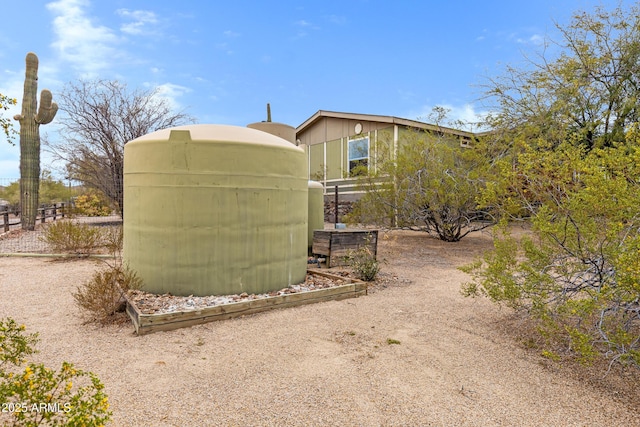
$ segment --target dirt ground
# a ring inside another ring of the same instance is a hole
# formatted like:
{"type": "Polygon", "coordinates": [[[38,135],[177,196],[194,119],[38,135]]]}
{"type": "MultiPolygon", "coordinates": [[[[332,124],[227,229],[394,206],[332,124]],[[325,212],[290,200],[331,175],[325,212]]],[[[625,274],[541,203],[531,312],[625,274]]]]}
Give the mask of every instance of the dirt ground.
{"type": "Polygon", "coordinates": [[[367,296],[279,310],[167,332],[135,337],[131,323],[103,327],[85,323],[72,298],[72,292],[102,264],[89,260],[60,262],[44,258],[0,258],[0,317],[10,316],[41,336],[35,360],[57,368],[63,360],[97,374],[106,386],[115,426],[579,426],[638,426],[640,386],[638,380],[615,371],[602,379],[602,372],[565,363],[553,363],[522,343],[521,324],[507,309],[502,309],[483,299],[463,298],[459,287],[469,277],[455,268],[474,259],[492,245],[489,234],[474,234],[457,243],[444,243],[419,232],[397,231],[380,235],[379,258],[385,260],[380,279],[367,296]]]}

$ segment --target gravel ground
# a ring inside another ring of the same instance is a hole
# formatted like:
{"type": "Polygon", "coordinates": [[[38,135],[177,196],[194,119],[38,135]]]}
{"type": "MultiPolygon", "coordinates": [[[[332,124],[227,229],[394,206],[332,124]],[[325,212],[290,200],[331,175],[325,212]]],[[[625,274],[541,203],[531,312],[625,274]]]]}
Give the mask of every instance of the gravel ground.
{"type": "Polygon", "coordinates": [[[98,374],[105,384],[114,416],[113,426],[569,426],[624,426],[639,425],[638,382],[633,383],[634,389],[611,374],[606,380],[591,378],[576,368],[557,366],[524,347],[512,335],[513,316],[483,299],[463,299],[459,290],[467,275],[456,269],[490,246],[490,238],[480,234],[449,245],[415,232],[402,231],[383,235],[378,252],[386,260],[380,280],[365,297],[278,310],[189,328],[136,337],[130,324],[101,327],[84,323],[70,293],[101,265],[96,260],[61,261],[38,258],[0,258],[0,317],[10,316],[27,325],[28,331],[41,333],[36,360],[57,368],[64,359],[98,374]]]}

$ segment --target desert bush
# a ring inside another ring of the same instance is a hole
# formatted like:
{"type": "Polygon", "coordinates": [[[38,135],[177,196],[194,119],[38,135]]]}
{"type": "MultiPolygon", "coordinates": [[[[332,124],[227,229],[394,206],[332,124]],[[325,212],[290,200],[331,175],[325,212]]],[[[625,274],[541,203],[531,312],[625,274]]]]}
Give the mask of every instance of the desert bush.
{"type": "Polygon", "coordinates": [[[120,226],[111,226],[104,229],[102,233],[102,241],[103,245],[114,258],[120,256],[123,246],[123,228],[120,224],[120,226]]]}
{"type": "Polygon", "coordinates": [[[366,244],[361,246],[357,249],[349,251],[346,260],[349,267],[351,267],[358,278],[365,281],[373,281],[376,277],[379,271],[380,267],[379,263],[376,259],[375,255],[369,246],[369,240],[367,239],[366,244]]]}
{"type": "Polygon", "coordinates": [[[74,214],[93,217],[100,216],[108,216],[112,211],[105,197],[94,192],[89,192],[76,197],[74,203],[75,207],[74,214]]]}
{"type": "Polygon", "coordinates": [[[562,145],[553,151],[539,153],[520,169],[527,171],[528,190],[536,189],[536,198],[542,201],[540,206],[533,207],[524,200],[523,206],[531,206],[532,235],[518,240],[508,234],[495,238],[494,249],[477,262],[462,269],[473,277],[463,290],[466,295],[486,295],[491,299],[528,314],[536,321],[541,334],[550,345],[545,351],[554,352],[560,349],[584,363],[602,359],[640,368],[640,178],[640,133],[633,127],[627,134],[635,143],[584,152],[583,148],[562,145]]]}
{"type": "MultiPolygon", "coordinates": [[[[405,131],[396,155],[388,151],[392,148],[381,147],[378,151],[375,170],[361,172],[358,179],[358,186],[364,193],[356,204],[352,213],[346,218],[347,222],[407,228],[427,232],[444,241],[457,242],[470,233],[484,229],[493,224],[492,207],[479,205],[478,197],[494,173],[485,151],[477,148],[472,150],[461,147],[459,139],[425,131],[405,131]]],[[[390,142],[385,147],[394,147],[390,142]]]]}
{"type": "Polygon", "coordinates": [[[0,424],[4,426],[101,426],[111,419],[107,395],[103,392],[104,386],[95,374],[75,368],[73,364],[64,361],[59,371],[48,368],[43,364],[27,363],[26,357],[36,352],[33,346],[37,343],[37,334],[25,334],[25,325],[18,325],[12,318],[0,319],[0,424]]]}
{"type": "Polygon", "coordinates": [[[124,264],[116,257],[114,262],[108,265],[105,269],[95,272],[92,278],[77,288],[73,296],[76,303],[80,308],[93,317],[93,319],[101,323],[107,323],[114,319],[114,315],[124,307],[124,296],[129,290],[142,288],[142,281],[135,271],[131,269],[128,265],[124,264]]]}
{"type": "Polygon", "coordinates": [[[103,245],[103,233],[101,229],[70,220],[60,220],[51,223],[45,227],[43,236],[41,239],[51,247],[56,252],[62,253],[85,254],[93,253],[98,248],[103,245]]]}
{"type": "Polygon", "coordinates": [[[113,258],[105,262],[106,268],[95,272],[91,279],[79,286],[73,296],[77,305],[95,320],[101,323],[107,323],[117,319],[116,313],[121,312],[125,305],[125,295],[129,290],[142,288],[142,281],[134,270],[130,269],[128,265],[122,262],[121,254],[123,241],[123,232],[122,227],[108,227],[100,230],[100,246],[106,248],[113,258]]]}

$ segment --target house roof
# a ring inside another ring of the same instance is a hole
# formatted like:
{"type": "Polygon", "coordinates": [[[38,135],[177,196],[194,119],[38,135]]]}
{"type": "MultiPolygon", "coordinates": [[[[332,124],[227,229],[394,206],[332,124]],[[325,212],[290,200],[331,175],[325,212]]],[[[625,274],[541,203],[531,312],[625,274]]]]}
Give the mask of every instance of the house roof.
{"type": "Polygon", "coordinates": [[[296,133],[303,132],[315,123],[323,118],[332,118],[367,121],[382,123],[386,123],[410,127],[427,130],[444,132],[455,135],[473,138],[474,134],[470,132],[455,129],[448,127],[431,124],[415,120],[411,120],[392,116],[352,113],[338,112],[319,110],[296,128],[296,133]]]}

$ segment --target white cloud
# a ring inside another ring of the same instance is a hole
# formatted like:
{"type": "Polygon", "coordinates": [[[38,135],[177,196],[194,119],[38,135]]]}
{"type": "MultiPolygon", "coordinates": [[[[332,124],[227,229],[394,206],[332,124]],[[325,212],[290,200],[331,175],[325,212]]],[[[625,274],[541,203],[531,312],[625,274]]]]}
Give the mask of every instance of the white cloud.
{"type": "Polygon", "coordinates": [[[133,35],[150,35],[155,34],[155,30],[148,28],[151,26],[158,23],[158,20],[154,12],[142,10],[136,10],[132,11],[127,9],[119,9],[115,12],[123,18],[132,21],[125,24],[121,25],[120,30],[125,33],[133,35]]]}
{"type": "Polygon", "coordinates": [[[318,30],[321,28],[320,27],[306,20],[302,19],[295,22],[294,21],[294,26],[298,27],[299,28],[297,32],[295,37],[299,39],[299,38],[303,38],[307,36],[308,34],[307,30],[318,30]]]}
{"type": "Polygon", "coordinates": [[[535,34],[529,38],[529,40],[532,44],[536,45],[540,45],[544,44],[544,37],[538,34],[535,34]]]}
{"type": "Polygon", "coordinates": [[[59,0],[45,5],[54,15],[53,28],[56,38],[52,45],[58,52],[62,59],[71,63],[80,71],[86,74],[92,75],[103,69],[108,68],[119,53],[114,45],[118,44],[119,39],[110,28],[94,24],[91,19],[86,15],[85,10],[89,5],[89,0],[59,0]]]}
{"type": "Polygon", "coordinates": [[[432,106],[424,106],[418,114],[407,115],[406,118],[416,117],[418,121],[423,121],[429,123],[433,123],[433,119],[430,118],[434,107],[440,107],[449,111],[441,125],[448,126],[463,130],[475,132],[484,130],[479,125],[487,115],[487,112],[481,111],[476,111],[472,104],[455,105],[445,104],[439,104],[432,106]]]}
{"type": "Polygon", "coordinates": [[[171,83],[165,83],[157,86],[158,92],[156,96],[165,100],[169,103],[170,107],[175,111],[181,110],[183,108],[179,101],[179,98],[188,93],[192,91],[190,88],[183,86],[171,83]]]}
{"type": "Polygon", "coordinates": [[[304,27],[309,27],[313,25],[309,22],[305,20],[300,20],[295,23],[297,26],[304,27]]]}
{"type": "Polygon", "coordinates": [[[544,36],[543,36],[539,34],[534,34],[526,38],[520,37],[514,34],[512,34],[509,38],[513,40],[515,40],[516,43],[521,44],[529,45],[540,46],[544,44],[545,40],[544,36]]]}

